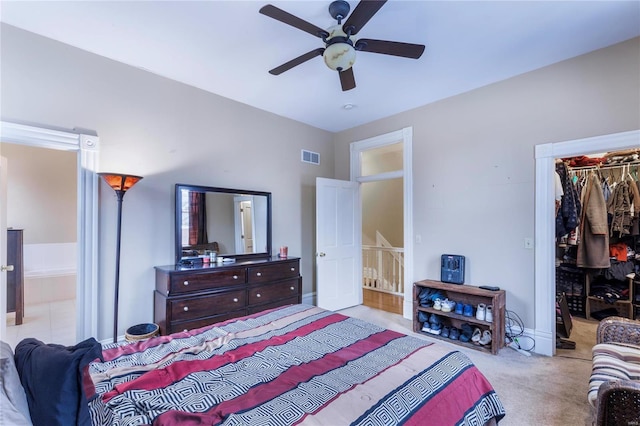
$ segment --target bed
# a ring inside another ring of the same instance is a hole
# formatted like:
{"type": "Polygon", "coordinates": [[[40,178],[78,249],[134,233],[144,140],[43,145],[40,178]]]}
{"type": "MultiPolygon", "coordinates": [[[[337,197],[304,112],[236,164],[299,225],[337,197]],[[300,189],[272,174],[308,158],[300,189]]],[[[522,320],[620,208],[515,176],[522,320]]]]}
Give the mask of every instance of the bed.
{"type": "Polygon", "coordinates": [[[93,425],[293,425],[480,425],[497,423],[505,414],[501,401],[491,385],[465,354],[440,345],[385,329],[367,322],[308,305],[301,304],[283,307],[193,330],[131,343],[107,344],[102,349],[102,357],[80,367],[82,388],[93,425]]]}

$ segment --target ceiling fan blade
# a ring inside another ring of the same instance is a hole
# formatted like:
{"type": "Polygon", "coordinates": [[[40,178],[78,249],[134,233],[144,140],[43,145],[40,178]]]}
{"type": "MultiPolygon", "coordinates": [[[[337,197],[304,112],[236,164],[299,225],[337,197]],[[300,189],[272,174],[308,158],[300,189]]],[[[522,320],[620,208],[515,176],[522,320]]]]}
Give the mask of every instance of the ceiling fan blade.
{"type": "Polygon", "coordinates": [[[348,34],[354,35],[358,33],[364,26],[386,2],[388,0],[361,0],[343,25],[343,31],[348,34]]]}
{"type": "Polygon", "coordinates": [[[384,54],[403,57],[417,59],[421,57],[425,49],[425,46],[416,44],[370,39],[359,39],[355,45],[355,49],[361,51],[384,54]]]}
{"type": "Polygon", "coordinates": [[[268,4],[259,9],[260,13],[284,23],[311,34],[319,38],[328,37],[329,33],[325,30],[310,23],[287,12],[272,5],[268,4]]]}
{"type": "Polygon", "coordinates": [[[302,55],[279,66],[269,71],[270,74],[274,75],[278,75],[317,56],[321,56],[325,49],[323,48],[318,48],[302,55]]]}
{"type": "Polygon", "coordinates": [[[342,88],[342,91],[347,91],[352,89],[356,87],[355,79],[352,66],[346,70],[339,72],[339,75],[342,88]]]}

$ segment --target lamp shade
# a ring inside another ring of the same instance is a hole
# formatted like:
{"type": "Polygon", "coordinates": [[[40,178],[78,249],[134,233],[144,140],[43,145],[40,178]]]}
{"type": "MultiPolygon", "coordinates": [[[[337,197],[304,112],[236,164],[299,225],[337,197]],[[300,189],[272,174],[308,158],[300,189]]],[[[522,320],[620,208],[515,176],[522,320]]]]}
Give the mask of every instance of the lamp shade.
{"type": "Polygon", "coordinates": [[[116,191],[121,191],[125,192],[137,183],[143,177],[132,175],[115,173],[107,172],[98,173],[110,187],[116,191]]]}

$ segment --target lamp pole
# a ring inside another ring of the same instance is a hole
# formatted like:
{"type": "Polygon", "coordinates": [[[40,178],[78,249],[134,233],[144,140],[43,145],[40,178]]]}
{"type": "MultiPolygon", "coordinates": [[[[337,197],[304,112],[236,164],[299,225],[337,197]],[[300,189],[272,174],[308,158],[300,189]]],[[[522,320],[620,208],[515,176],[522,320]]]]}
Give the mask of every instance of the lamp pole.
{"type": "Polygon", "coordinates": [[[121,235],[122,208],[122,204],[125,192],[143,178],[138,176],[114,173],[98,173],[115,192],[117,197],[117,221],[116,234],[117,238],[116,247],[115,291],[114,306],[114,321],[113,342],[117,343],[118,319],[119,289],[120,261],[121,235]]]}
{"type": "Polygon", "coordinates": [[[118,318],[119,292],[120,259],[121,237],[122,207],[122,204],[125,191],[121,190],[116,190],[117,198],[117,224],[116,231],[117,235],[116,250],[116,258],[115,281],[115,289],[114,312],[114,321],[113,342],[117,342],[118,318]]]}

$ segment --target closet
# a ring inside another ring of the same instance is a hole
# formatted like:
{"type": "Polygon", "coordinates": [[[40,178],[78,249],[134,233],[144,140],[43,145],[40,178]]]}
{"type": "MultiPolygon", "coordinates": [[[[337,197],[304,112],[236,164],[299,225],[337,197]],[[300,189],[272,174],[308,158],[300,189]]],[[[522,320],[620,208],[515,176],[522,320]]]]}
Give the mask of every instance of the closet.
{"type": "Polygon", "coordinates": [[[633,319],[640,318],[640,185],[638,181],[640,170],[640,149],[560,159],[556,161],[556,294],[564,296],[571,314],[593,320],[599,320],[608,316],[615,315],[633,319]]]}

